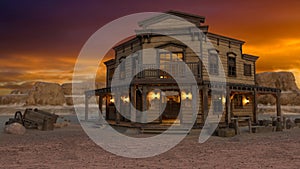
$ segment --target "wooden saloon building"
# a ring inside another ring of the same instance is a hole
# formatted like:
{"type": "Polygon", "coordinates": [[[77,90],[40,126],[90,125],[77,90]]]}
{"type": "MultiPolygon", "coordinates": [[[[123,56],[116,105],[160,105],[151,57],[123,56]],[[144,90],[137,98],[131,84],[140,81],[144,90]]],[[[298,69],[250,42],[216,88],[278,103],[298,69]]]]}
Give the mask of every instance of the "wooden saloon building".
{"type": "Polygon", "coordinates": [[[136,31],[137,35],[131,39],[120,44],[114,47],[115,54],[114,58],[105,62],[107,70],[106,79],[106,88],[98,89],[91,91],[86,91],[86,118],[88,118],[88,102],[89,98],[95,95],[99,97],[99,109],[107,120],[116,123],[128,122],[128,124],[137,124],[133,121],[155,124],[161,124],[173,122],[180,124],[191,123],[190,118],[193,114],[191,106],[186,106],[180,114],[179,110],[182,104],[197,103],[199,110],[195,113],[196,119],[193,126],[202,126],[208,117],[208,113],[210,109],[214,112],[210,118],[218,117],[221,118],[220,123],[226,125],[232,123],[234,118],[241,117],[250,117],[252,123],[258,123],[257,110],[257,96],[263,94],[272,94],[277,100],[277,115],[281,117],[281,112],[279,100],[281,91],[279,89],[256,86],[256,62],[259,57],[243,53],[243,41],[209,32],[207,25],[204,25],[205,17],[176,11],[168,11],[166,15],[162,14],[142,21],[138,23],[141,29],[136,31]],[[192,94],[193,88],[192,86],[185,91],[180,90],[172,76],[179,76],[186,76],[185,72],[177,62],[183,61],[188,67],[193,74],[197,84],[198,97],[196,99],[192,94]],[[128,95],[123,95],[122,92],[112,93],[111,83],[113,78],[125,79],[132,78],[129,89],[127,86],[128,95]],[[196,33],[183,25],[182,27],[170,28],[175,19],[173,16],[182,18],[190,22],[202,31],[205,36],[196,33]],[[226,83],[225,85],[216,85],[210,82],[210,78],[218,75],[222,68],[223,67],[226,83]],[[173,38],[177,36],[183,36],[195,46],[199,46],[198,51],[193,50],[185,44],[173,38]],[[147,49],[151,48],[155,50],[151,55],[155,57],[154,61],[147,61],[147,49]],[[219,95],[212,95],[212,89],[218,89],[225,92],[220,92],[219,95]],[[212,49],[205,47],[205,42],[209,41],[213,45],[212,49]],[[117,104],[122,107],[122,116],[116,109],[117,104]],[[174,74],[171,75],[161,70],[163,68],[174,74]],[[133,111],[129,104],[132,104],[138,111],[133,111]],[[168,27],[162,26],[162,22],[167,23],[168,27]],[[156,32],[164,32],[164,36],[156,32]],[[178,33],[172,33],[175,28],[178,33]],[[172,37],[165,34],[172,34],[172,37]],[[129,55],[131,59],[126,59],[129,55]],[[143,71],[139,70],[143,67],[143,71]],[[165,104],[162,108],[161,104],[165,104]]]}

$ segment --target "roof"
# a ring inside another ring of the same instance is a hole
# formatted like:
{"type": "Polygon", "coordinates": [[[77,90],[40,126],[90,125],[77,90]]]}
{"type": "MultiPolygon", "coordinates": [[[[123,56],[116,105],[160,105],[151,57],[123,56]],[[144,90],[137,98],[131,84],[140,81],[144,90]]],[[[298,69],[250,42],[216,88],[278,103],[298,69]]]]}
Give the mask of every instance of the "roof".
{"type": "Polygon", "coordinates": [[[248,54],[244,54],[243,53],[242,58],[246,60],[252,61],[256,62],[255,61],[260,57],[252,55],[248,54]]]}
{"type": "Polygon", "coordinates": [[[205,17],[203,16],[196,15],[183,12],[175,11],[173,9],[162,14],[159,14],[150,18],[146,19],[137,23],[141,27],[151,24],[159,22],[164,19],[164,18],[169,17],[173,15],[184,19],[188,21],[197,25],[198,27],[200,24],[205,22],[205,17]]]}

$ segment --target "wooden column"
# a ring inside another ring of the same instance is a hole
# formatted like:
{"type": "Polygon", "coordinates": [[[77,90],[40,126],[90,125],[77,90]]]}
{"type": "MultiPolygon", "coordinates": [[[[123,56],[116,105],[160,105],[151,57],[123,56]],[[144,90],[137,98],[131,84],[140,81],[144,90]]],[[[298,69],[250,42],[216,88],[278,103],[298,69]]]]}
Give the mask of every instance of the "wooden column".
{"type": "Polygon", "coordinates": [[[141,121],[144,123],[148,122],[147,121],[147,114],[145,112],[147,109],[147,88],[143,86],[142,89],[142,100],[143,106],[142,111],[143,109],[142,114],[141,121]]]}
{"type": "MultiPolygon", "coordinates": [[[[161,111],[161,114],[159,116],[159,123],[162,123],[162,119],[163,121],[162,116],[164,110],[162,110],[162,92],[160,92],[159,106],[159,114],[161,111]]],[[[183,119],[180,119],[180,123],[181,121],[183,119]]],[[[181,97],[181,95],[179,96],[181,97]]],[[[181,98],[179,99],[181,100],[181,98]]]]}
{"type": "Polygon", "coordinates": [[[199,90],[198,92],[196,86],[193,85],[192,88],[191,92],[192,94],[192,107],[193,119],[190,120],[194,120],[194,125],[198,124],[197,123],[197,119],[198,111],[195,110],[199,110],[197,108],[198,97],[200,96],[196,93],[199,93],[199,90]],[[197,97],[196,97],[197,95],[199,96],[197,97]]]}
{"type": "MultiPolygon", "coordinates": [[[[120,107],[121,101],[120,94],[116,94],[115,97],[115,102],[116,106],[120,108],[121,106],[120,107]]],[[[116,108],[116,118],[115,121],[117,125],[118,123],[119,125],[121,116],[118,110],[116,108]]]]}
{"type": "Polygon", "coordinates": [[[257,89],[255,88],[253,92],[253,119],[254,123],[258,124],[257,111],[257,89]]]}
{"type": "Polygon", "coordinates": [[[105,105],[106,110],[106,113],[105,120],[108,120],[109,115],[110,111],[109,113],[109,108],[110,96],[106,95],[105,99],[106,97],[106,104],[105,102],[106,107],[105,105]]]}
{"type": "Polygon", "coordinates": [[[102,106],[103,102],[102,99],[103,99],[102,95],[99,95],[99,100],[98,105],[100,113],[102,114],[102,106]]]}
{"type": "Polygon", "coordinates": [[[134,86],[131,86],[130,99],[131,105],[134,107],[135,107],[135,108],[131,108],[130,109],[130,115],[131,115],[130,119],[131,123],[135,123],[136,119],[136,91],[136,86],[132,85],[134,86]]]}
{"type": "Polygon", "coordinates": [[[226,108],[227,122],[228,124],[231,123],[231,101],[230,97],[231,91],[228,86],[227,88],[226,86],[226,108]]]}
{"type": "Polygon", "coordinates": [[[281,113],[281,107],[280,98],[281,94],[280,91],[277,91],[276,94],[276,106],[277,116],[280,117],[279,119],[278,117],[278,122],[281,122],[281,116],[282,116],[281,113]]]}
{"type": "Polygon", "coordinates": [[[204,85],[202,89],[203,95],[202,94],[203,99],[202,97],[203,102],[203,106],[202,110],[203,114],[203,123],[205,122],[208,115],[208,110],[209,112],[208,107],[208,86],[205,85],[205,87],[204,85]]]}
{"type": "Polygon", "coordinates": [[[88,94],[85,94],[85,121],[89,120],[88,119],[88,114],[89,104],[88,104],[90,97],[88,94]]]}

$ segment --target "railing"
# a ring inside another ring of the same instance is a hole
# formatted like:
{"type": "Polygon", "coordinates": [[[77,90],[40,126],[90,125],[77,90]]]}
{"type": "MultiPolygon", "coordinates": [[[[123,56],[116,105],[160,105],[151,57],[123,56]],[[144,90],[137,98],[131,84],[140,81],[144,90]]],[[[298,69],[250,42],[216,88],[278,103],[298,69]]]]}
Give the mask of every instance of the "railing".
{"type": "Polygon", "coordinates": [[[201,76],[201,65],[197,62],[191,62],[187,63],[179,62],[167,62],[169,63],[153,64],[144,64],[139,66],[138,70],[144,70],[137,74],[137,77],[140,78],[163,78],[180,77],[188,76],[187,71],[189,71],[189,69],[196,78],[200,78],[201,76]]]}

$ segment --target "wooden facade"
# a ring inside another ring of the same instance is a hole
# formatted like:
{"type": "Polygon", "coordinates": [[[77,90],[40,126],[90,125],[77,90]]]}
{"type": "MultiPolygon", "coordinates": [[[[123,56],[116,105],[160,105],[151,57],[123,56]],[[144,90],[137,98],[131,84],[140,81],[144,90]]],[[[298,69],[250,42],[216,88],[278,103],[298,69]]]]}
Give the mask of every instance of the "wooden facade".
{"type": "Polygon", "coordinates": [[[277,99],[277,115],[281,116],[279,99],[281,90],[277,89],[262,87],[256,85],[256,66],[257,56],[242,53],[243,41],[215,34],[208,32],[208,26],[204,25],[205,17],[173,11],[167,13],[173,15],[186,19],[193,24],[203,32],[203,34],[196,34],[185,27],[177,27],[176,23],[176,19],[169,15],[163,15],[150,18],[139,23],[141,29],[136,31],[137,35],[133,38],[115,47],[115,58],[105,62],[107,69],[106,82],[107,88],[99,89],[92,91],[86,91],[86,115],[88,112],[88,98],[94,95],[99,96],[99,107],[101,112],[105,112],[106,119],[111,120],[115,120],[118,124],[120,121],[162,124],[161,123],[177,120],[179,124],[192,123],[192,120],[196,114],[195,126],[202,126],[208,117],[212,123],[215,117],[221,119],[220,123],[227,125],[231,123],[233,117],[245,116],[250,117],[253,123],[257,123],[257,103],[256,99],[259,94],[273,94],[277,99]],[[172,76],[184,77],[188,75],[187,70],[177,61],[183,61],[193,75],[197,86],[193,85],[187,86],[184,91],[180,90],[173,77],[169,74],[161,70],[163,67],[167,71],[172,72],[172,76]],[[116,77],[120,79],[132,78],[129,89],[125,87],[119,86],[116,90],[120,93],[112,93],[111,85],[112,79],[116,77]],[[226,83],[211,83],[211,79],[218,79],[219,71],[223,67],[226,83]],[[196,50],[177,39],[183,39],[188,42],[197,47],[196,50]],[[115,108],[116,103],[122,107],[122,116],[115,108]],[[158,30],[173,35],[171,36],[162,35],[157,33],[158,30]],[[127,97],[122,95],[122,90],[129,90],[127,97]],[[183,110],[179,113],[180,105],[186,105],[183,110]],[[191,95],[196,91],[198,96],[197,99],[191,95]],[[193,112],[195,103],[199,112],[193,112]],[[213,115],[208,115],[209,110],[213,110],[213,115]],[[137,111],[133,112],[130,102],[137,111]],[[212,46],[205,46],[208,40],[212,46]],[[147,56],[155,56],[153,60],[147,56]],[[172,33],[175,28],[178,33],[172,33]],[[219,60],[214,60],[214,57],[219,58],[219,60]],[[166,24],[172,28],[166,28],[166,24]],[[217,90],[217,94],[211,94],[217,90]],[[162,61],[165,57],[167,61],[162,61]],[[162,103],[166,106],[162,107],[162,103]],[[105,107],[105,111],[101,108],[105,107]]]}

